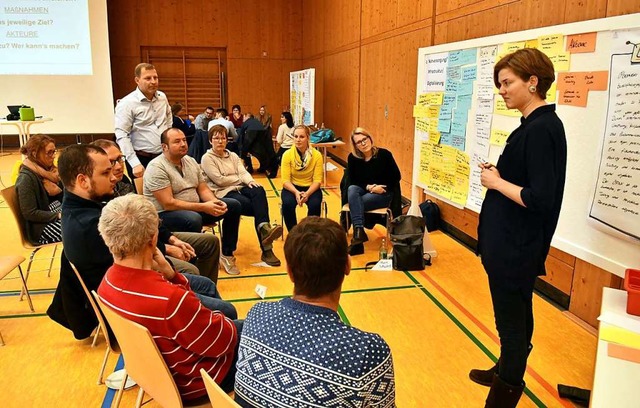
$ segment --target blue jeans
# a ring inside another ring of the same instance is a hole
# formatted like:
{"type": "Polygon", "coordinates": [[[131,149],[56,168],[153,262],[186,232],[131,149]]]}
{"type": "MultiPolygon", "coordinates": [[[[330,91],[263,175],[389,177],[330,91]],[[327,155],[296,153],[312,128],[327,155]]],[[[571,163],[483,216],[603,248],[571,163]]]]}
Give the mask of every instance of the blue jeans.
{"type": "Polygon", "coordinates": [[[364,215],[366,211],[388,207],[392,200],[392,196],[389,192],[382,194],[369,193],[364,189],[356,185],[350,185],[348,188],[348,200],[352,223],[354,227],[364,227],[364,215]]]}
{"type": "Polygon", "coordinates": [[[164,211],[158,214],[163,223],[166,228],[173,232],[201,232],[203,224],[210,224],[222,220],[222,254],[226,256],[232,256],[237,246],[239,225],[242,208],[241,204],[236,200],[222,198],[221,200],[227,204],[227,211],[224,215],[216,217],[209,214],[186,210],[164,211]]]}
{"type": "MultiPolygon", "coordinates": [[[[282,212],[287,229],[289,232],[297,223],[296,211],[297,203],[295,195],[286,189],[283,189],[281,194],[282,202],[282,212]]],[[[307,203],[308,211],[307,216],[321,216],[322,190],[318,189],[309,197],[307,203]]],[[[299,191],[307,191],[309,187],[293,186],[299,191]]]]}
{"type": "Polygon", "coordinates": [[[529,352],[529,347],[532,337],[534,325],[532,306],[533,289],[535,277],[525,282],[515,282],[502,278],[493,278],[489,275],[489,284],[494,311],[496,325],[500,340],[500,362],[498,366],[498,376],[505,382],[514,386],[518,386],[522,384],[529,352]]]}
{"type": "Polygon", "coordinates": [[[210,279],[203,276],[188,274],[182,274],[189,282],[189,286],[194,293],[200,300],[203,306],[212,311],[220,311],[227,317],[230,319],[237,319],[237,312],[235,308],[232,304],[221,299],[215,283],[210,279]]]}
{"type": "Polygon", "coordinates": [[[238,191],[232,191],[226,194],[224,199],[229,200],[235,200],[239,202],[241,206],[241,215],[250,216],[254,217],[254,225],[257,237],[262,249],[272,249],[270,248],[262,248],[259,226],[264,223],[270,224],[268,204],[265,191],[263,187],[250,187],[246,186],[238,191]]]}

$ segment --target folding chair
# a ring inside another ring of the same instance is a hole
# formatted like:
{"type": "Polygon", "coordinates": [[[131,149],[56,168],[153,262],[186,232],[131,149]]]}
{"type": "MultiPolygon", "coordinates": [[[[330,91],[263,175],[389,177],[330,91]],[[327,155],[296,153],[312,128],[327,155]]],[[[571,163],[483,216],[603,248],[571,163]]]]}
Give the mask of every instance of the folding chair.
{"type": "MultiPolygon", "coordinates": [[[[22,282],[22,287],[26,294],[31,311],[34,312],[34,310],[30,296],[26,285],[26,281],[22,272],[21,263],[24,262],[25,258],[21,256],[0,256],[0,280],[7,276],[10,272],[17,268],[18,268],[19,272],[22,282]]],[[[5,344],[2,336],[0,332],[0,346],[4,346],[5,344]]]]}
{"type": "Polygon", "coordinates": [[[214,408],[231,408],[240,407],[240,405],[235,402],[211,377],[204,369],[199,369],[203,380],[210,400],[214,408]]]}

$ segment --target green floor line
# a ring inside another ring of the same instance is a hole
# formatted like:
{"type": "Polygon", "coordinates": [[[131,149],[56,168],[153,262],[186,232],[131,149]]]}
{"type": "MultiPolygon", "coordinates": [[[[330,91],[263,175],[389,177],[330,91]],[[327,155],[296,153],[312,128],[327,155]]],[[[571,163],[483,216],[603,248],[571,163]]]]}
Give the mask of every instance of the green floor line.
{"type": "Polygon", "coordinates": [[[35,317],[43,317],[48,315],[45,313],[32,313],[30,314],[26,314],[8,315],[0,316],[0,319],[12,319],[16,318],[35,317]]]}
{"type": "Polygon", "coordinates": [[[272,178],[267,178],[272,188],[272,189],[276,196],[277,199],[278,197],[279,199],[280,195],[274,184],[271,179],[272,178]]]}
{"type": "Polygon", "coordinates": [[[247,278],[262,277],[282,276],[286,276],[288,274],[285,272],[282,273],[264,274],[249,275],[235,276],[229,276],[219,277],[218,280],[231,280],[247,278]]]}
{"type": "Polygon", "coordinates": [[[340,305],[338,305],[338,309],[337,311],[341,319],[346,325],[351,326],[351,324],[346,315],[344,311],[340,305]]]}
{"type": "Polygon", "coordinates": [[[413,285],[404,285],[402,286],[375,288],[360,289],[346,290],[342,291],[342,294],[365,293],[368,292],[382,291],[395,290],[409,289],[413,289],[416,287],[413,285]]]}
{"type": "MultiPolygon", "coordinates": [[[[405,289],[414,289],[416,288],[413,284],[408,286],[388,287],[376,288],[362,289],[348,290],[342,291],[342,294],[363,293],[368,292],[383,291],[405,289]]],[[[287,294],[287,295],[268,296],[263,299],[257,297],[234,299],[226,299],[227,302],[236,303],[254,301],[277,300],[292,296],[287,294]]]]}
{"type": "MultiPolygon", "coordinates": [[[[490,358],[493,362],[497,362],[497,357],[491,353],[491,351],[476,337],[441,303],[436,299],[434,295],[427,290],[422,284],[409,273],[405,270],[405,275],[409,277],[422,292],[447,316],[450,320],[490,358]]],[[[542,408],[546,406],[532,391],[525,387],[524,393],[537,405],[535,406],[542,408]]]]}

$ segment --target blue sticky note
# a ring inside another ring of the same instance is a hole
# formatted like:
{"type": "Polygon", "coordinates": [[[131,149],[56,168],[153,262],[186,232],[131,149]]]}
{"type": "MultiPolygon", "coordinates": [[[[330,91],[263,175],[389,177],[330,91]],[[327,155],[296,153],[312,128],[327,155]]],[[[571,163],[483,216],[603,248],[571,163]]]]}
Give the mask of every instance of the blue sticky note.
{"type": "Polygon", "coordinates": [[[445,84],[445,92],[456,93],[458,93],[459,85],[460,87],[460,82],[447,80],[445,84]]]}
{"type": "Polygon", "coordinates": [[[451,124],[451,131],[450,131],[452,135],[457,136],[464,138],[466,134],[466,122],[460,122],[452,121],[451,124]]]}
{"type": "Polygon", "coordinates": [[[438,122],[438,126],[437,128],[439,132],[450,132],[451,126],[451,120],[439,120],[438,122]]]}
{"type": "Polygon", "coordinates": [[[461,70],[461,77],[462,81],[467,81],[476,80],[477,76],[477,68],[474,64],[474,66],[463,67],[461,70]]]}
{"type": "Polygon", "coordinates": [[[459,66],[450,66],[446,68],[446,76],[447,80],[451,80],[458,81],[461,79],[461,70],[459,66]]]}
{"type": "Polygon", "coordinates": [[[462,96],[463,95],[472,95],[473,91],[473,82],[471,81],[462,81],[458,87],[458,95],[462,96]]]}
{"type": "Polygon", "coordinates": [[[439,120],[442,120],[451,119],[452,117],[453,106],[451,104],[447,105],[443,104],[440,108],[439,115],[439,120]]]}
{"type": "Polygon", "coordinates": [[[468,120],[468,113],[469,111],[465,109],[459,109],[457,107],[453,114],[452,120],[455,122],[462,123],[466,123],[468,120]]]}
{"type": "Polygon", "coordinates": [[[471,107],[471,95],[458,95],[456,99],[456,109],[463,110],[469,110],[471,107]]]}
{"type": "Polygon", "coordinates": [[[459,61],[458,65],[464,65],[475,64],[476,62],[477,50],[476,48],[471,48],[473,49],[468,49],[460,51],[459,60],[457,61],[459,61]]]}
{"type": "Polygon", "coordinates": [[[455,148],[460,150],[463,151],[465,150],[465,136],[461,136],[455,135],[452,134],[451,143],[450,145],[455,148]]]}
{"type": "Polygon", "coordinates": [[[451,146],[452,142],[452,136],[450,133],[446,132],[441,132],[440,135],[440,144],[443,145],[447,145],[451,146]]]}

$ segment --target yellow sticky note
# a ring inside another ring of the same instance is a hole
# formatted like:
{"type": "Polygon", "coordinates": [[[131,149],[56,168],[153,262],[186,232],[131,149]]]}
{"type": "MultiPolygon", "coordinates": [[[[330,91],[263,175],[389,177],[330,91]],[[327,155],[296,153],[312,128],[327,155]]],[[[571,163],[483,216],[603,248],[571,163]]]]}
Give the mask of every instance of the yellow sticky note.
{"type": "Polygon", "coordinates": [[[416,118],[416,129],[420,131],[426,132],[430,131],[428,129],[428,120],[424,118],[416,118]]]}
{"type": "Polygon", "coordinates": [[[554,66],[554,70],[557,72],[561,72],[568,71],[570,67],[570,59],[571,54],[568,52],[561,52],[554,55],[550,55],[549,58],[553,62],[554,66]]]}
{"type": "Polygon", "coordinates": [[[420,105],[425,106],[429,104],[428,101],[428,94],[420,94],[418,97],[418,105],[420,105]]]}
{"type": "Polygon", "coordinates": [[[505,43],[500,46],[500,51],[498,56],[498,60],[504,56],[517,50],[525,48],[526,41],[521,41],[517,42],[505,43]]]}
{"type": "Polygon", "coordinates": [[[632,332],[628,330],[615,326],[606,325],[608,326],[606,327],[601,326],[599,334],[601,339],[605,341],[612,342],[636,348],[640,348],[640,334],[632,332]]]}
{"type": "Polygon", "coordinates": [[[491,132],[490,141],[491,145],[504,146],[505,143],[510,133],[502,130],[492,129],[491,132]]]}
{"type": "Polygon", "coordinates": [[[469,189],[469,176],[462,177],[456,174],[454,181],[454,185],[451,194],[451,200],[454,202],[463,206],[465,205],[467,200],[469,189]]]}
{"type": "Polygon", "coordinates": [[[426,118],[428,114],[428,111],[427,106],[419,105],[414,105],[413,110],[413,117],[418,118],[426,118]]]}
{"type": "Polygon", "coordinates": [[[522,115],[521,114],[518,110],[514,109],[508,109],[503,99],[501,98],[495,98],[494,101],[494,113],[497,114],[507,116],[515,117],[519,117],[522,115]]]}
{"type": "Polygon", "coordinates": [[[438,132],[438,119],[429,119],[428,124],[428,131],[430,134],[434,132],[438,132]]]}
{"type": "Polygon", "coordinates": [[[564,49],[564,36],[561,34],[556,34],[552,35],[547,35],[538,37],[539,49],[548,55],[551,55],[561,53],[564,49]]]}
{"type": "Polygon", "coordinates": [[[557,89],[557,82],[554,82],[549,89],[546,94],[546,101],[549,102],[554,102],[556,101],[557,89]]]}
{"type": "Polygon", "coordinates": [[[427,95],[427,99],[428,105],[442,105],[443,101],[444,92],[431,92],[426,94],[427,95]]]}
{"type": "Polygon", "coordinates": [[[525,41],[525,48],[538,48],[538,39],[531,39],[525,41]]]}
{"type": "Polygon", "coordinates": [[[437,131],[431,132],[429,132],[429,142],[435,144],[439,143],[441,135],[439,131],[435,130],[437,131]]]}
{"type": "Polygon", "coordinates": [[[440,109],[440,105],[434,105],[428,107],[427,117],[430,118],[437,118],[439,117],[440,109]]]}

